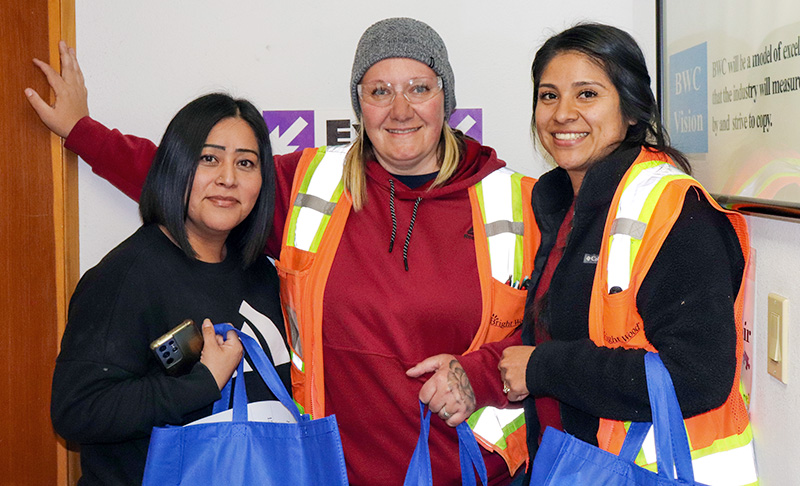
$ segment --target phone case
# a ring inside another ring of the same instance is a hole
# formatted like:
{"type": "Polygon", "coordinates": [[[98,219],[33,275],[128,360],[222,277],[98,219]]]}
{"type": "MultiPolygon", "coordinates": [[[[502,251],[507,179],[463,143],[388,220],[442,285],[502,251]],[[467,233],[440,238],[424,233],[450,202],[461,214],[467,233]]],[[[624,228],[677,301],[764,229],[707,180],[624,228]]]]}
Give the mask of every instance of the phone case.
{"type": "Polygon", "coordinates": [[[200,355],[203,345],[203,337],[200,330],[193,320],[187,319],[177,326],[151,343],[150,347],[170,375],[178,375],[187,371],[200,359],[200,355]]]}

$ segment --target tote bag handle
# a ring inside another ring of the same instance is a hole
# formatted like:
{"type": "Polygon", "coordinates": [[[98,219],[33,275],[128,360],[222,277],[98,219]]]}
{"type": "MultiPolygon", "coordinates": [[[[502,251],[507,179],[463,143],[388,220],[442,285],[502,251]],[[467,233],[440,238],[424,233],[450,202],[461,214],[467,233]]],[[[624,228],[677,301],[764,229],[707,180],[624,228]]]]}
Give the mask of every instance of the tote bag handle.
{"type": "Polygon", "coordinates": [[[632,422],[619,455],[623,459],[634,461],[652,424],[655,437],[658,475],[668,479],[674,479],[674,471],[677,471],[678,479],[694,485],[694,478],[689,445],[681,411],[670,375],[657,353],[648,352],[644,357],[647,383],[653,422],[632,422]]]}
{"type": "MultiPolygon", "coordinates": [[[[424,403],[420,402],[421,429],[417,444],[409,465],[405,479],[404,486],[431,486],[433,482],[428,441],[430,426],[431,410],[427,409],[424,403]]],[[[481,452],[473,433],[468,423],[464,421],[456,427],[459,441],[459,453],[462,478],[462,485],[472,486],[476,484],[475,470],[477,470],[483,486],[488,485],[487,473],[481,452]]]]}
{"type": "MultiPolygon", "coordinates": [[[[298,423],[306,416],[301,416],[294,402],[282,382],[275,369],[259,344],[254,338],[238,330],[228,323],[214,325],[215,332],[220,335],[225,336],[229,330],[236,331],[254,368],[262,378],[269,389],[275,396],[289,411],[298,423]]],[[[248,421],[247,404],[248,402],[244,377],[244,366],[245,354],[237,367],[236,376],[231,378],[221,392],[222,397],[214,405],[212,413],[218,413],[227,409],[230,399],[231,384],[235,381],[233,401],[233,421],[248,421]]]]}

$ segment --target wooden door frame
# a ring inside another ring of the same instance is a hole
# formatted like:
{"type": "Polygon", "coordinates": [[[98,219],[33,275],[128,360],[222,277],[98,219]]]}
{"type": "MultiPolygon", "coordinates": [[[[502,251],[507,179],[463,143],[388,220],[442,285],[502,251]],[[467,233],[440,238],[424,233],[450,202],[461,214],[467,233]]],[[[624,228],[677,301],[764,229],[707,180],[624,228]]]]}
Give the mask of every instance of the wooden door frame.
{"type": "MultiPolygon", "coordinates": [[[[57,329],[58,349],[66,325],[69,300],[80,276],[79,263],[79,218],[78,195],[78,162],[76,154],[64,149],[61,137],[51,133],[51,149],[53,176],[53,182],[56,268],[55,269],[57,304],[57,329]]],[[[71,46],[76,46],[75,0],[48,0],[49,64],[60,71],[60,61],[58,43],[62,38],[71,46]]],[[[64,439],[59,437],[57,441],[57,466],[59,486],[76,484],[80,474],[79,453],[70,449],[64,439]]],[[[54,102],[54,94],[50,91],[50,101],[54,102]]]]}

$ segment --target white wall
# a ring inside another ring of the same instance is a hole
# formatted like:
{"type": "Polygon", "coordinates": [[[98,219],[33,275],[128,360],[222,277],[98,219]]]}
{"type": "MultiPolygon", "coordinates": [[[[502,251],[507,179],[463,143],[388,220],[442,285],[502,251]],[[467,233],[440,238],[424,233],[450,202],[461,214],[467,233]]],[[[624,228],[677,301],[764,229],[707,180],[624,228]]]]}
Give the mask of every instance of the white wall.
{"type": "MultiPolygon", "coordinates": [[[[99,120],[127,132],[158,140],[170,118],[185,103],[206,91],[225,90],[252,100],[262,109],[309,109],[351,117],[348,86],[350,66],[359,35],[374,21],[391,16],[413,16],[429,23],[442,35],[448,47],[456,79],[458,107],[484,109],[484,143],[494,147],[512,168],[537,176],[546,168],[536,157],[528,130],[531,101],[530,63],[537,48],[546,37],[582,19],[609,23],[630,31],[641,44],[655,79],[654,4],[637,0],[547,2],[526,0],[471,0],[377,5],[372,2],[285,2],[250,0],[226,3],[209,0],[139,1],[76,0],[77,48],[89,89],[92,114],[99,120]]],[[[790,385],[781,384],[766,374],[766,301],[768,292],[778,292],[800,306],[798,243],[800,224],[749,216],[753,245],[757,250],[754,379],[751,410],[760,472],[764,486],[800,484],[800,462],[796,461],[800,426],[800,334],[790,331],[790,385]]],[[[135,230],[139,223],[136,205],[94,174],[82,163],[80,175],[81,270],[91,267],[110,249],[135,230]]]]}

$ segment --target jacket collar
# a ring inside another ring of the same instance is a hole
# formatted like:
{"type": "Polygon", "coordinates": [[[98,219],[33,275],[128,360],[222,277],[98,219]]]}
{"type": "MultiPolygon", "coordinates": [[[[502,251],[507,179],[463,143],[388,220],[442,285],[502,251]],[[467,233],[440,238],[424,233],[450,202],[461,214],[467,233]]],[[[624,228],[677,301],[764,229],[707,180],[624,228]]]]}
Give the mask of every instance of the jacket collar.
{"type": "MultiPolygon", "coordinates": [[[[573,224],[577,225],[583,214],[587,216],[593,215],[596,210],[605,208],[609,205],[623,176],[636,159],[642,149],[639,145],[623,144],[603,160],[597,163],[588,170],[581,185],[575,207],[575,220],[573,224]]],[[[545,216],[565,212],[572,203],[573,197],[572,186],[567,172],[563,169],[557,167],[543,175],[534,187],[533,200],[534,210],[545,216]]]]}
{"type": "Polygon", "coordinates": [[[576,211],[591,211],[599,207],[603,208],[610,204],[622,178],[641,152],[641,146],[623,144],[603,160],[591,167],[587,172],[578,194],[578,200],[576,206],[576,211]]]}

